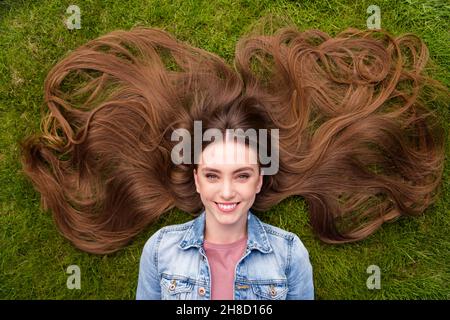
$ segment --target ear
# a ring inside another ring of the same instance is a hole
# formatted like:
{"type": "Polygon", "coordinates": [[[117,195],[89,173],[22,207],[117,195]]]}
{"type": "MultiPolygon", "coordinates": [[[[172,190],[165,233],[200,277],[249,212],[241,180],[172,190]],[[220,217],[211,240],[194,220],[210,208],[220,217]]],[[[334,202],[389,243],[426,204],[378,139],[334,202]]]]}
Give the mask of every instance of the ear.
{"type": "Polygon", "coordinates": [[[193,169],[194,179],[196,187],[196,192],[199,193],[200,193],[199,190],[198,178],[196,169],[193,169]]]}
{"type": "Polygon", "coordinates": [[[264,175],[260,174],[258,179],[257,192],[256,191],[257,195],[260,191],[262,187],[263,181],[263,176],[264,175]]]}

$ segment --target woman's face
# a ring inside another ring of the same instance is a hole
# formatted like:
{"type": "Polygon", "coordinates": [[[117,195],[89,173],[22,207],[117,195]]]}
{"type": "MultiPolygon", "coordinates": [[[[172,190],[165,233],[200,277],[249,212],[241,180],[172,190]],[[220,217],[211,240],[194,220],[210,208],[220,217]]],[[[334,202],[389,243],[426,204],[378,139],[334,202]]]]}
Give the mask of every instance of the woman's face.
{"type": "Polygon", "coordinates": [[[211,143],[204,149],[200,156],[198,163],[197,172],[194,168],[194,175],[197,192],[199,193],[206,212],[211,218],[215,219],[217,223],[225,225],[231,225],[246,221],[248,211],[253,205],[256,195],[261,189],[263,180],[263,176],[259,174],[259,167],[257,161],[257,155],[255,150],[237,142],[231,142],[227,141],[226,143],[211,143]]]}

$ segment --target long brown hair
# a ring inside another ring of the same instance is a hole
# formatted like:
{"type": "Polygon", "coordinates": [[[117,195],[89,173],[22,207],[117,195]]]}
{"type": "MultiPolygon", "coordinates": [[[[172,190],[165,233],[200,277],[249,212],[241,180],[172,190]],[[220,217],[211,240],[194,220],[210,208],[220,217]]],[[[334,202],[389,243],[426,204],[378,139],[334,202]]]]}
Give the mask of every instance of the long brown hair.
{"type": "Polygon", "coordinates": [[[438,197],[443,167],[445,134],[437,116],[428,107],[435,91],[447,93],[446,88],[424,74],[429,52],[422,40],[411,34],[395,37],[383,31],[349,29],[334,37],[317,30],[301,31],[291,26],[281,28],[272,35],[248,35],[238,41],[233,68],[218,56],[180,41],[163,29],[138,27],[129,31],[117,30],[93,40],[75,50],[52,68],[45,81],[45,102],[49,109],[42,120],[40,133],[26,138],[21,142],[23,170],[41,195],[43,208],[51,210],[60,232],[82,250],[100,254],[116,251],[165,212],[175,207],[195,214],[203,207],[193,180],[193,164],[173,165],[170,154],[175,142],[170,139],[172,130],[183,127],[192,132],[194,120],[203,121],[203,128],[279,128],[279,170],[276,175],[264,177],[264,184],[251,209],[264,212],[293,194],[304,197],[308,205],[312,227],[320,239],[328,243],[343,243],[365,238],[386,222],[402,215],[419,215],[438,197]]]}

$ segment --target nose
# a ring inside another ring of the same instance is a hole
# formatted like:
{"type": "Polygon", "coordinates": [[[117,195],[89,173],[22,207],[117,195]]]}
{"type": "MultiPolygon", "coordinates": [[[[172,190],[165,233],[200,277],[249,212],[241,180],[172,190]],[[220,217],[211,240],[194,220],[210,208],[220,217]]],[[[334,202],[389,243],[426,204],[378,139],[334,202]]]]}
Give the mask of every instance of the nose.
{"type": "Polygon", "coordinates": [[[231,200],[234,198],[235,194],[234,186],[231,180],[229,179],[225,179],[221,189],[221,196],[225,201],[230,200],[231,200]]]}

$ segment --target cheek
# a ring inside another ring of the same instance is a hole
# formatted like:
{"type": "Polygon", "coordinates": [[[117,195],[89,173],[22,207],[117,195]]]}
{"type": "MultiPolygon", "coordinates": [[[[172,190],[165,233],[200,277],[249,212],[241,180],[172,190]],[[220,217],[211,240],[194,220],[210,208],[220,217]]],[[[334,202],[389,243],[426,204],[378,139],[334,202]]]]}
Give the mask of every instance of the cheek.
{"type": "Polygon", "coordinates": [[[258,181],[253,181],[243,184],[239,184],[239,185],[236,189],[242,199],[249,200],[253,199],[256,195],[258,183],[258,181]]]}
{"type": "Polygon", "coordinates": [[[215,188],[214,184],[209,183],[203,179],[201,178],[200,177],[197,181],[197,187],[199,192],[202,199],[206,199],[210,198],[216,193],[215,188]]]}

